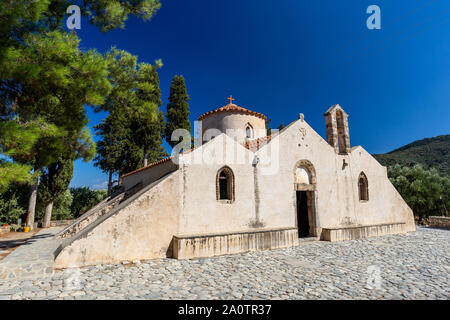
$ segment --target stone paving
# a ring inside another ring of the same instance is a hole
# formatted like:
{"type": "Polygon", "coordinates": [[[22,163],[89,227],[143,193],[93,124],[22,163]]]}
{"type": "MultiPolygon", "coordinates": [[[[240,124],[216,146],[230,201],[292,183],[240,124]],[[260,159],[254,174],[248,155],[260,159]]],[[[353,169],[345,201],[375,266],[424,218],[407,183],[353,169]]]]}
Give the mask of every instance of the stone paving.
{"type": "Polygon", "coordinates": [[[48,276],[51,276],[53,272],[53,253],[58,246],[60,241],[54,239],[54,235],[62,229],[62,227],[56,227],[39,231],[38,233],[31,238],[26,240],[25,243],[16,249],[0,261],[0,281],[7,279],[23,279],[48,276]]]}
{"type": "Polygon", "coordinates": [[[25,280],[17,279],[0,281],[0,299],[446,299],[450,298],[450,231],[437,229],[419,228],[414,233],[335,243],[323,242],[308,242],[294,248],[193,260],[162,259],[125,264],[96,266],[55,271],[50,277],[25,280]]]}

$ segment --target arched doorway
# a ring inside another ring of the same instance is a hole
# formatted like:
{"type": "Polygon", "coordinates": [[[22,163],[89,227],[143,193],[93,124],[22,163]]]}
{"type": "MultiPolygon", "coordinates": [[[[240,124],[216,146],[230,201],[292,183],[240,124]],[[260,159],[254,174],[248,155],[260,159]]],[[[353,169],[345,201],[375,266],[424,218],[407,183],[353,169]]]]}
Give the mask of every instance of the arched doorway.
{"type": "Polygon", "coordinates": [[[316,195],[316,176],[314,166],[307,160],[300,160],[296,165],[294,169],[294,185],[296,201],[296,226],[297,224],[299,238],[304,238],[317,235],[316,228],[316,215],[315,211],[316,195]]]}

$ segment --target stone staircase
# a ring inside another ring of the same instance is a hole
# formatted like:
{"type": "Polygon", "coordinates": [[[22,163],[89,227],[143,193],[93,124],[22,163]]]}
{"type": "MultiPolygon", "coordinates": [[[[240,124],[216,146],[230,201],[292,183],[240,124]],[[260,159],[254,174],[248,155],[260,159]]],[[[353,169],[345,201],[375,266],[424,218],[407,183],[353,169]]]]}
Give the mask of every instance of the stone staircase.
{"type": "Polygon", "coordinates": [[[125,192],[122,190],[113,194],[102,201],[81,216],[77,219],[71,224],[65,228],[55,236],[58,240],[59,239],[69,238],[75,235],[100,218],[109,212],[141,189],[142,189],[142,184],[138,184],[125,192]]]}

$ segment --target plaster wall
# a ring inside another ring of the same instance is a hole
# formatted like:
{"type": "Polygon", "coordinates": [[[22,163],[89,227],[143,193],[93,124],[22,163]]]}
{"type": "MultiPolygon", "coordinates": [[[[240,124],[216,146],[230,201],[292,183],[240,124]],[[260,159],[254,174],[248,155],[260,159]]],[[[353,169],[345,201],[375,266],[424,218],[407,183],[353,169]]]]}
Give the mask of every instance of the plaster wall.
{"type": "Polygon", "coordinates": [[[180,208],[180,198],[178,182],[178,172],[174,172],[166,177],[144,192],[136,194],[136,197],[125,201],[117,211],[100,219],[91,226],[83,230],[73,238],[66,240],[58,250],[55,260],[55,268],[79,267],[89,265],[120,262],[124,260],[135,260],[161,258],[172,255],[171,241],[174,234],[178,234],[178,223],[180,208]]]}
{"type": "Polygon", "coordinates": [[[338,155],[333,148],[304,121],[298,119],[257,152],[262,161],[269,161],[266,150],[270,147],[270,143],[279,142],[279,171],[272,175],[260,175],[261,186],[271,186],[261,188],[261,218],[263,223],[272,227],[288,227],[296,224],[296,194],[294,184],[294,174],[297,162],[301,160],[308,160],[314,167],[317,181],[314,193],[314,217],[315,235],[319,236],[322,228],[333,228],[405,222],[406,226],[405,231],[415,231],[412,211],[406,204],[387,178],[386,168],[382,166],[368,153],[360,146],[353,148],[348,155],[338,155]],[[363,202],[359,200],[358,187],[358,179],[361,172],[365,173],[368,179],[369,187],[369,201],[363,202]]]}
{"type": "MultiPolygon", "coordinates": [[[[246,139],[246,128],[248,123],[254,128],[254,138],[264,137],[266,134],[266,127],[264,119],[251,115],[240,113],[216,113],[206,117],[202,121],[202,133],[203,141],[209,141],[211,137],[211,133],[206,140],[205,137],[205,131],[209,129],[216,129],[222,133],[226,133],[233,139],[237,139],[238,142],[244,142],[246,139]],[[232,130],[227,133],[228,128],[232,130]]],[[[218,136],[218,134],[213,134],[214,136],[218,136]]]]}
{"type": "Polygon", "coordinates": [[[137,184],[142,183],[142,186],[145,186],[157,180],[168,173],[174,171],[178,168],[176,164],[173,161],[169,160],[168,161],[146,168],[141,171],[134,174],[129,175],[122,177],[122,185],[125,191],[129,190],[137,184]]]}
{"type": "Polygon", "coordinates": [[[221,135],[181,158],[184,165],[180,165],[180,182],[182,197],[182,210],[180,214],[180,234],[195,234],[233,232],[249,230],[254,218],[255,207],[254,200],[254,176],[251,164],[254,154],[224,134],[221,135]],[[226,164],[233,172],[235,181],[234,200],[230,202],[226,200],[217,201],[216,190],[216,179],[218,171],[226,164]],[[224,156],[230,157],[228,161],[224,156]]]}

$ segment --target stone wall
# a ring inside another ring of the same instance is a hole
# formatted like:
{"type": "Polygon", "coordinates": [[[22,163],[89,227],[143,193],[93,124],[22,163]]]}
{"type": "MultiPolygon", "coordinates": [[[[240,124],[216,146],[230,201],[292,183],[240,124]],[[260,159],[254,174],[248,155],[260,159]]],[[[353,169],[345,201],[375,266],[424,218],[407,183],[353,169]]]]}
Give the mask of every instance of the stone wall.
{"type": "Polygon", "coordinates": [[[298,244],[298,236],[297,229],[282,229],[278,230],[265,230],[223,234],[216,234],[189,236],[174,236],[173,243],[173,257],[179,259],[185,259],[216,256],[265,250],[290,247],[298,244]]]}
{"type": "Polygon", "coordinates": [[[74,221],[75,220],[52,220],[50,223],[50,227],[54,227],[65,226],[71,225],[74,221]]]}
{"type": "Polygon", "coordinates": [[[405,223],[397,223],[393,224],[386,224],[366,226],[362,226],[346,228],[340,228],[330,229],[324,228],[322,231],[322,240],[329,241],[337,241],[354,240],[372,237],[394,234],[403,233],[405,232],[405,223]]]}
{"type": "Polygon", "coordinates": [[[434,216],[430,216],[429,218],[430,224],[428,224],[432,227],[443,228],[450,229],[450,217],[434,216]]]}

